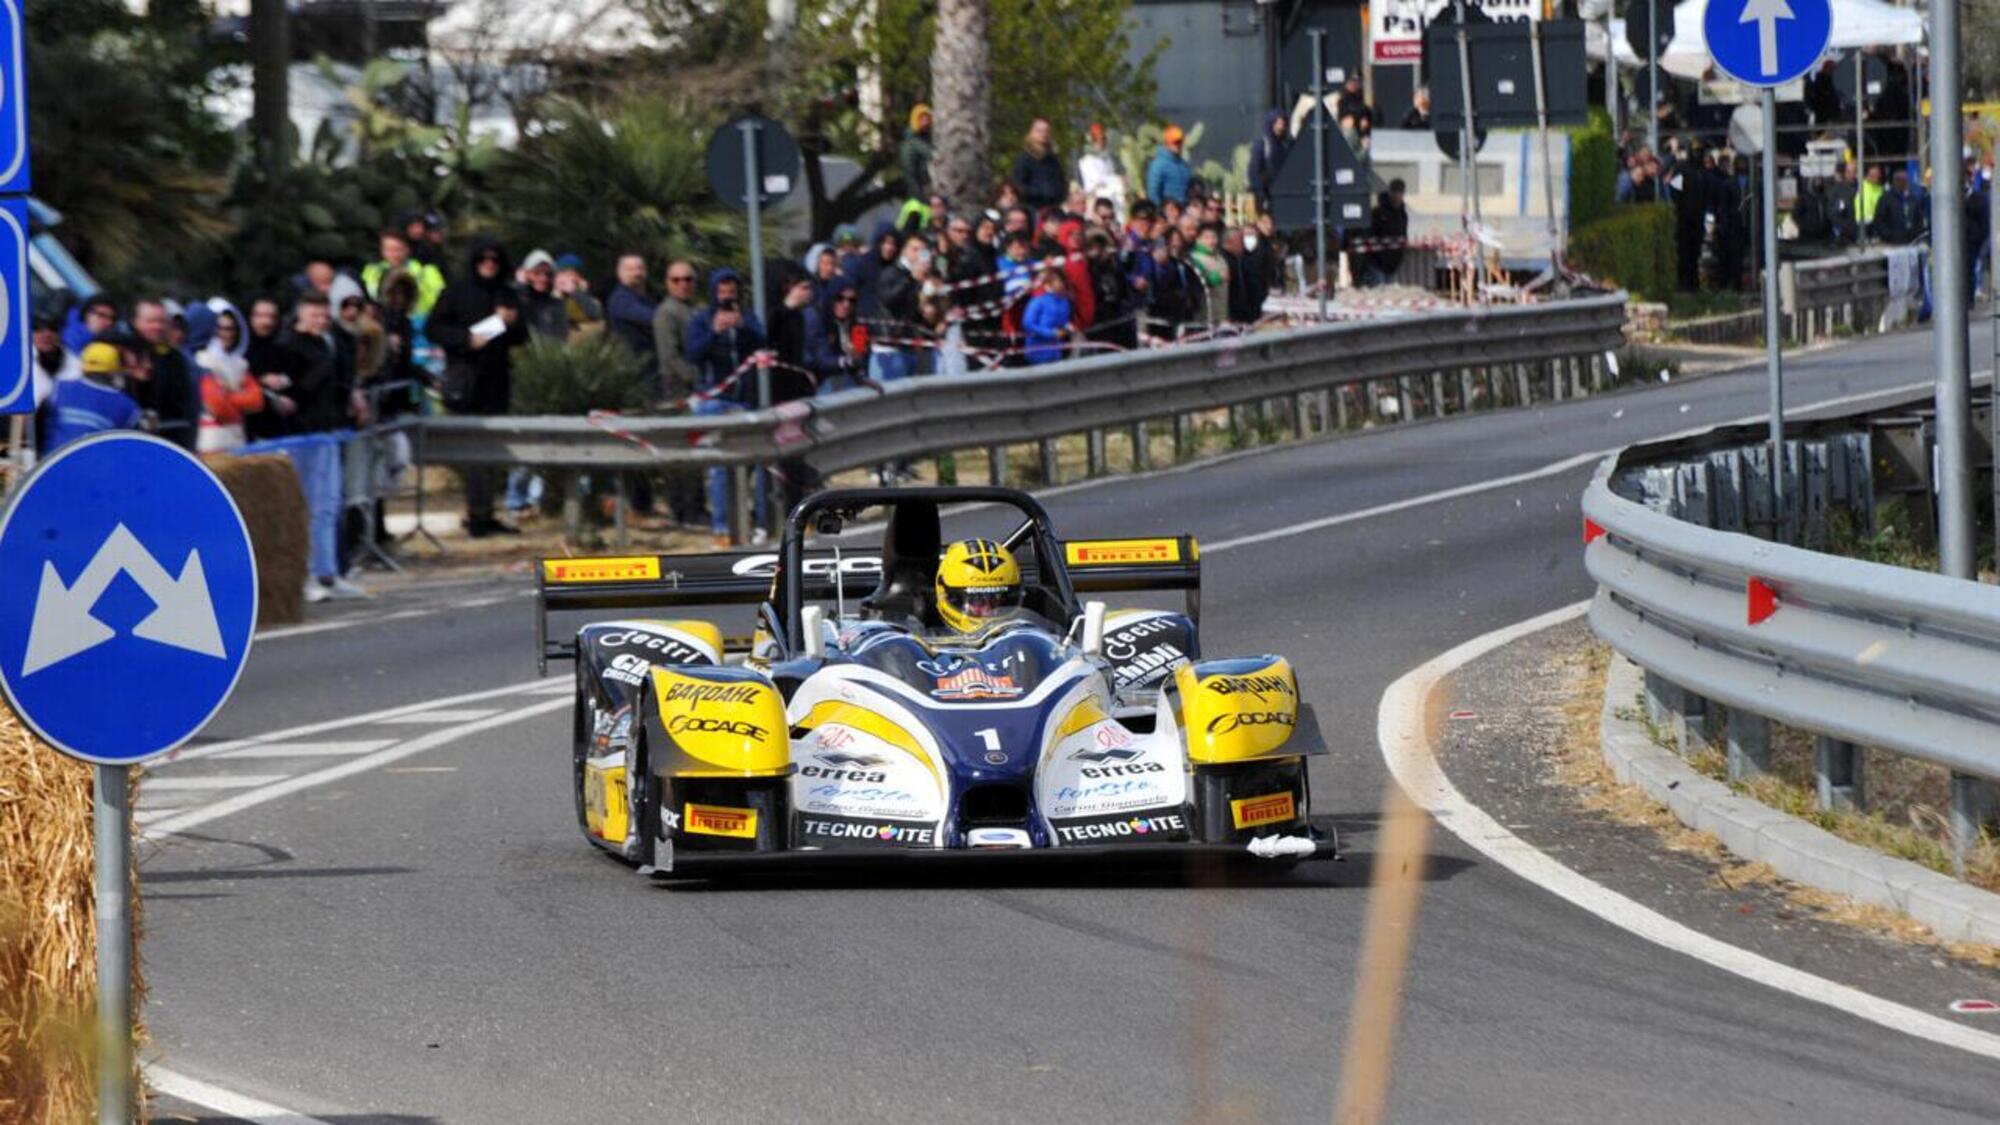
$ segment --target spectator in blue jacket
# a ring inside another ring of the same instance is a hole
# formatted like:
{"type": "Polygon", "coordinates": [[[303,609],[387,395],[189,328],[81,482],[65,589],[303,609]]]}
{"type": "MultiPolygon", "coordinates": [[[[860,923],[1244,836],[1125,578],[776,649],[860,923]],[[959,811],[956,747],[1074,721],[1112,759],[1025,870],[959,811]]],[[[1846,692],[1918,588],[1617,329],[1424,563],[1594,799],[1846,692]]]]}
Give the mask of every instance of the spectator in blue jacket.
{"type": "Polygon", "coordinates": [[[118,347],[112,343],[99,341],[85,345],[80,363],[82,377],[58,382],[41,408],[39,450],[45,456],[69,442],[106,430],[139,428],[143,417],[139,405],[116,385],[125,363],[118,347]]]}
{"type": "MultiPolygon", "coordinates": [[[[724,384],[767,343],[764,328],[754,313],[741,307],[741,278],[734,270],[721,266],[710,275],[710,304],[696,312],[687,331],[686,355],[697,371],[696,396],[691,408],[695,415],[712,415],[739,411],[755,401],[757,381],[752,371],[725,388],[724,384]]],[[[729,508],[728,469],[712,468],[707,473],[707,493],[712,531],[719,547],[728,545],[729,508]]],[[[760,533],[764,524],[767,484],[763,469],[756,472],[755,521],[760,533]]]]}
{"type": "Polygon", "coordinates": [[[1073,309],[1067,294],[1067,283],[1061,269],[1049,268],[1042,271],[1038,292],[1028,302],[1022,321],[1026,344],[1026,358],[1031,365],[1059,361],[1064,355],[1063,343],[1074,334],[1071,325],[1073,309]]]}
{"type": "Polygon", "coordinates": [[[1165,128],[1162,145],[1149,164],[1146,175],[1146,196],[1157,204],[1171,201],[1185,206],[1193,176],[1192,168],[1182,154],[1185,134],[1179,126],[1170,124],[1165,128]]]}
{"type": "Polygon", "coordinates": [[[608,334],[622,341],[651,368],[656,359],[654,320],[656,304],[647,288],[647,269],[644,257],[635,251],[620,255],[616,265],[617,284],[608,297],[605,306],[608,334]]]}

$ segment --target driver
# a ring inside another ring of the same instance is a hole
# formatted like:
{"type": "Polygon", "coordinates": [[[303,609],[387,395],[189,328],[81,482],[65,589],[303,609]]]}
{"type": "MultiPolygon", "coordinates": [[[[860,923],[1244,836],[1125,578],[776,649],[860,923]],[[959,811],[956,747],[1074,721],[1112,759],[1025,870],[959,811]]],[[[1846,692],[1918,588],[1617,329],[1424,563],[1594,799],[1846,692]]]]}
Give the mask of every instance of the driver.
{"type": "Polygon", "coordinates": [[[1023,602],[1024,593],[1020,565],[1008,548],[991,539],[968,539],[948,544],[938,565],[935,584],[936,610],[945,624],[958,634],[976,634],[1019,615],[1023,602]]]}

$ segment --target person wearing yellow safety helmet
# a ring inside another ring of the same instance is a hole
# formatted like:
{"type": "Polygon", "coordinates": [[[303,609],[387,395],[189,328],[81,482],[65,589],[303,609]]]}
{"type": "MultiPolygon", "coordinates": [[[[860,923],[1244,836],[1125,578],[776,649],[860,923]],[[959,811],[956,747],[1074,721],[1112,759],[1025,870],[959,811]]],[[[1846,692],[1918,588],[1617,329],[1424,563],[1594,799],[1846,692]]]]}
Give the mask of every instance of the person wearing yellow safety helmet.
{"type": "Polygon", "coordinates": [[[1020,565],[1008,548],[991,539],[969,539],[951,543],[944,551],[936,571],[935,596],[938,615],[950,629],[965,636],[982,632],[997,624],[1012,619],[1020,612],[1024,594],[1020,565]]]}
{"type": "Polygon", "coordinates": [[[140,428],[142,420],[141,408],[117,385],[125,360],[116,344],[100,341],[87,344],[80,359],[81,378],[60,381],[41,408],[39,452],[45,456],[66,443],[103,431],[140,428]]]}

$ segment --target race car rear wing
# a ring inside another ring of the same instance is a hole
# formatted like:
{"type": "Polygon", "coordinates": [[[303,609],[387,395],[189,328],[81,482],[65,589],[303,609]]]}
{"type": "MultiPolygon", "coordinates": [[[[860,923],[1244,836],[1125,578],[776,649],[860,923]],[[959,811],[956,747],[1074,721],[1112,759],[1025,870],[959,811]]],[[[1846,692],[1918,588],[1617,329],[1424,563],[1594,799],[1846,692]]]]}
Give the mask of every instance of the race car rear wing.
{"type": "MultiPolygon", "coordinates": [[[[545,675],[547,661],[576,658],[574,639],[550,639],[548,620],[552,612],[624,609],[657,609],[678,606],[758,605],[770,599],[779,559],[775,550],[694,554],[542,559],[538,566],[535,616],[538,671],[545,675]]],[[[1189,616],[1198,617],[1200,581],[1199,547],[1191,535],[1163,538],[1064,541],[1066,567],[1077,594],[1186,590],[1189,616]]],[[[883,572],[880,552],[813,548],[803,552],[804,596],[814,600],[834,599],[842,586],[850,599],[873,592],[883,572]]],[[[747,649],[747,640],[730,639],[731,651],[747,649]]]]}

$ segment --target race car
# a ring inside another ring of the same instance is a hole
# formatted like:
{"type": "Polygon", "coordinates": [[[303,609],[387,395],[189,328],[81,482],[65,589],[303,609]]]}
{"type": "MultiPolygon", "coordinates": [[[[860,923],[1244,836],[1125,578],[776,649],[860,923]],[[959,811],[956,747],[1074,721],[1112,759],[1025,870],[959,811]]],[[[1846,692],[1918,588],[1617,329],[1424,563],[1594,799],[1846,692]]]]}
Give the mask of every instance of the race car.
{"type": "Polygon", "coordinates": [[[778,551],[545,559],[538,568],[537,643],[544,675],[550,659],[575,660],[572,787],[584,837],[654,876],[708,876],[824,861],[895,862],[1025,853],[1063,858],[1224,856],[1287,864],[1336,856],[1332,830],[1312,822],[1307,758],[1325,751],[1286,658],[1204,659],[1198,639],[1200,552],[1192,537],[1063,541],[1034,497],[1006,488],[831,489],[808,498],[790,515],[778,551]],[[756,605],[753,631],[732,640],[715,620],[660,611],[756,605]],[[1112,608],[1079,595],[1182,591],[1181,608],[1112,608]],[[551,614],[587,610],[632,614],[583,624],[567,639],[550,639],[551,614]],[[945,509],[953,521],[990,527],[992,534],[944,539],[945,509]],[[872,543],[863,518],[880,519],[880,543],[872,543]]]}

